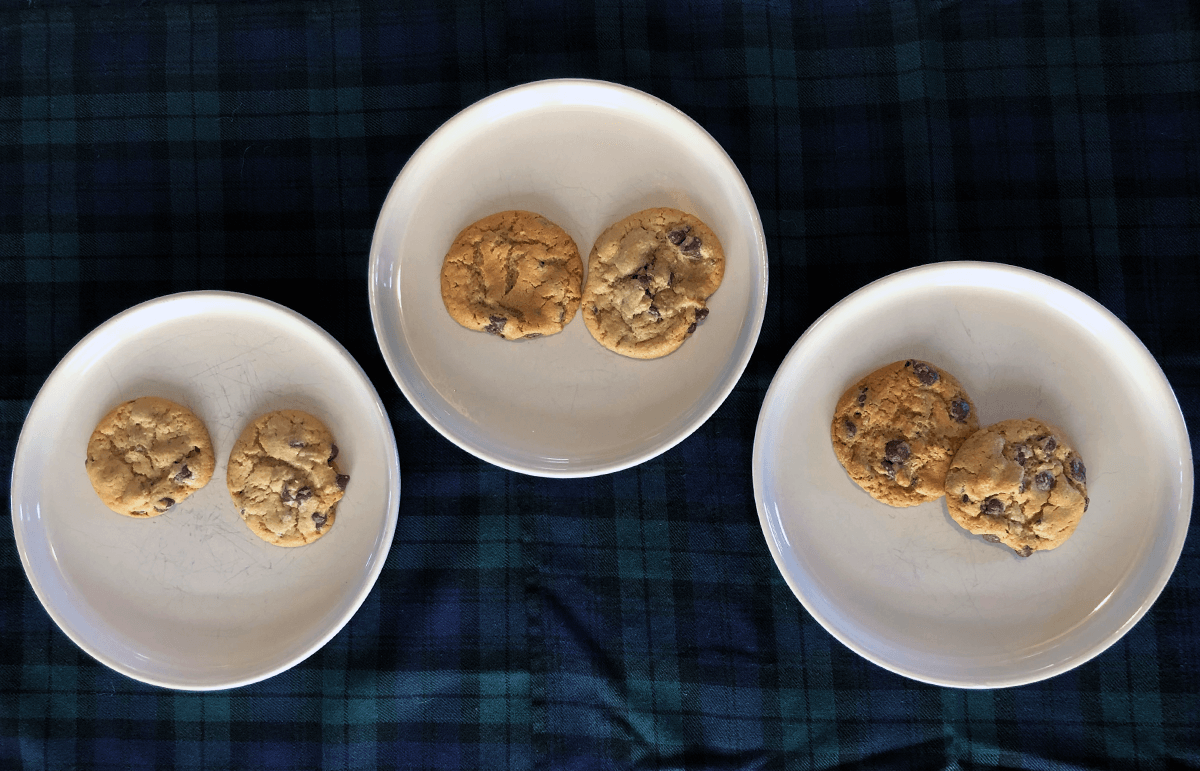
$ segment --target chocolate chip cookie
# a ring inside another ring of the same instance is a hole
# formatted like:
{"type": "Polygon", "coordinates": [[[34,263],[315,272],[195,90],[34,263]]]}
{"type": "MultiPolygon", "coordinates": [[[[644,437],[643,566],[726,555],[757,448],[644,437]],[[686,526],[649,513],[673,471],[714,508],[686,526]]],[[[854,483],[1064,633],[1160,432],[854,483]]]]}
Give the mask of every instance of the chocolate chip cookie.
{"type": "Polygon", "coordinates": [[[927,362],[910,359],[895,362],[872,372],[849,388],[836,403],[831,429],[832,442],[836,456],[851,478],[875,499],[893,506],[913,506],[945,495],[946,474],[958,446],[979,427],[974,405],[959,382],[949,373],[927,362]]]}
{"type": "Polygon", "coordinates": [[[953,459],[945,481],[948,509],[953,519],[965,529],[991,542],[1005,544],[1022,556],[1058,547],[1073,533],[1089,504],[1086,467],[1080,456],[1072,447],[1061,429],[1035,418],[1022,420],[1006,420],[976,432],[964,442],[953,459]]]}
{"type": "Polygon", "coordinates": [[[441,296],[449,313],[462,326],[508,339],[532,338],[559,333],[576,313],[580,303],[583,265],[576,243],[564,230],[540,215],[531,212],[515,210],[497,213],[473,223],[458,234],[445,257],[441,274],[441,296]]]}
{"type": "Polygon", "coordinates": [[[242,518],[254,533],[267,542],[280,546],[293,547],[311,543],[330,531],[335,521],[335,510],[347,487],[349,476],[341,473],[336,462],[339,450],[330,431],[314,416],[298,410],[282,410],[260,416],[245,428],[230,454],[227,478],[229,492],[242,518]]]}
{"type": "Polygon", "coordinates": [[[164,513],[207,484],[213,474],[215,459],[208,431],[198,417],[187,408],[163,398],[146,396],[123,403],[112,410],[99,422],[88,442],[85,467],[93,487],[106,506],[118,513],[137,518],[149,518],[164,513]]]}
{"type": "Polygon", "coordinates": [[[708,315],[707,299],[718,289],[724,276],[725,258],[718,236],[701,220],[690,214],[670,208],[656,208],[638,212],[608,227],[597,240],[589,256],[589,271],[583,299],[583,317],[588,330],[601,345],[620,354],[634,358],[649,359],[664,356],[677,349],[708,315]]]}

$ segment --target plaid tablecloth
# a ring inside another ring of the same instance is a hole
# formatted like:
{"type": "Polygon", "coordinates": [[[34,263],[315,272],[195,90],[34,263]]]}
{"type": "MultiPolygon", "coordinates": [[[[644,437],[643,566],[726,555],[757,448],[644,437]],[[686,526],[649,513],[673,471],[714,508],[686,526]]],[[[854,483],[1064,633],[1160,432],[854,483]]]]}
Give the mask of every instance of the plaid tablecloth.
{"type": "Polygon", "coordinates": [[[1172,579],[1151,611],[1124,639],[1091,662],[1042,684],[972,693],[917,684],[864,661],[828,635],[795,600],[772,562],[757,521],[749,470],[756,417],[770,379],[795,339],[829,306],[866,282],[908,266],[961,257],[1025,265],[1092,295],[1134,329],[1166,371],[1193,428],[1200,416],[1200,76],[1200,11],[1193,2],[1054,2],[932,0],[769,2],[493,2],[381,7],[355,3],[121,4],[19,0],[0,9],[0,466],[7,471],[30,403],[55,364],[86,332],[130,305],[171,292],[204,288],[246,291],[297,309],[332,333],[360,362],[383,397],[399,438],[404,482],[398,533],[380,580],[359,612],[325,649],[290,671],[245,689],[207,694],[172,692],[131,681],[94,662],[59,632],[30,590],[8,524],[0,528],[0,769],[354,769],[387,768],[585,769],[913,768],[1146,769],[1200,767],[1200,550],[1193,532],[1172,579]],[[761,337],[746,374],[720,411],[680,446],[632,470],[583,481],[543,480],[502,471],[458,450],[421,420],[389,377],[371,331],[365,282],[371,229],[392,180],[421,141],[464,106],[510,85],[557,76],[607,79],[651,92],[692,116],[726,148],[749,183],[763,217],[770,255],[771,293],[761,337]]]}

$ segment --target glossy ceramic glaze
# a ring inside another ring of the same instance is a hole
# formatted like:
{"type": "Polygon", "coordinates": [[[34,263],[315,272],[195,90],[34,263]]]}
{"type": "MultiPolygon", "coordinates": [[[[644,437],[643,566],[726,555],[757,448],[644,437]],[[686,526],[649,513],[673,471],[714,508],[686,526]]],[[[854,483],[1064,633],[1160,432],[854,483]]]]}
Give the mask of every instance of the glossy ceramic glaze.
{"type": "Polygon", "coordinates": [[[391,426],[376,392],[358,365],[332,337],[296,312],[257,298],[222,291],[170,295],[135,307],[102,324],[71,350],[46,381],[28,414],[17,449],[12,478],[12,517],[20,556],[35,593],[62,630],[85,651],[113,669],[138,680],[173,688],[200,690],[234,687],[269,677],[306,658],[332,637],[361,605],[380,572],[394,533],[400,492],[398,456],[391,426]],[[352,477],[332,531],[313,544],[289,550],[264,543],[241,520],[228,494],[225,475],[229,452],[244,426],[260,413],[283,408],[303,409],[319,417],[338,439],[340,468],[352,477]],[[140,521],[109,511],[93,491],[84,468],[87,441],[98,420],[120,401],[153,394],[187,405],[207,426],[216,452],[216,472],[206,487],[160,516],[140,521]]]}
{"type": "Polygon", "coordinates": [[[944,685],[978,688],[1018,685],[1057,675],[1098,654],[1122,636],[1154,602],[1179,558],[1189,521],[1193,488],[1190,446],[1182,414],[1161,369],[1133,333],[1093,299],[1055,280],[1018,268],[980,263],[945,263],[900,272],[862,288],[832,308],[800,338],[776,374],[760,412],[753,456],[754,489],[763,531],[781,573],[804,606],[835,637],[869,660],[908,677],[944,685]],[[973,399],[982,425],[1010,418],[1040,417],[1062,428],[1087,464],[1090,506],[1073,536],[1060,548],[1023,559],[958,527],[948,515],[944,499],[911,508],[892,508],[873,500],[850,480],[834,456],[829,432],[835,401],[854,381],[883,364],[910,357],[928,360],[956,375],[973,399]]]}
{"type": "Polygon", "coordinates": [[[504,91],[473,105],[443,125],[414,154],[397,179],[383,207],[371,247],[369,287],[375,332],[391,372],[414,408],[447,438],[480,458],[509,469],[542,476],[590,476],[627,468],[669,449],[702,424],[729,394],[748,362],[763,320],[767,286],[766,248],[758,213],[746,184],[725,152],[699,125],[673,107],[634,89],[596,81],[558,80],[533,83],[504,91]],[[723,284],[708,302],[712,314],[680,349],[661,359],[640,362],[605,350],[590,336],[579,313],[559,335],[512,342],[461,327],[447,313],[440,294],[440,269],[451,240],[467,225],[498,210],[523,209],[540,213],[569,232],[586,262],[595,238],[610,224],[642,209],[665,206],[682,209],[701,217],[720,237],[727,259],[723,284]]]}

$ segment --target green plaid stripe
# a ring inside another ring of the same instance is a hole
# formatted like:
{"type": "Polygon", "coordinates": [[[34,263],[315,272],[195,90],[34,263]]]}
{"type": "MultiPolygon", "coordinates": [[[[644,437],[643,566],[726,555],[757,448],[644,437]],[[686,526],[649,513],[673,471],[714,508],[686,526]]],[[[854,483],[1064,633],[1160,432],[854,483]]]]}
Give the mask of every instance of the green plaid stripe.
{"type": "Polygon", "coordinates": [[[717,768],[916,768],[1146,769],[1200,767],[1200,557],[1192,538],[1159,602],[1123,640],[1092,662],[1045,683],[997,692],[959,692],[906,681],[856,657],[808,617],[775,570],[758,528],[748,470],[757,410],[772,376],[795,339],[832,303],[872,279],[930,260],[969,258],[1020,264],[1066,281],[1104,302],[1142,338],[1170,377],[1188,419],[1200,416],[1200,341],[1193,304],[1200,286],[1200,26],[1194,4],[1178,2],[754,2],[625,3],[478,3],[391,8],[354,3],[101,6],[76,2],[8,2],[0,16],[0,467],[9,468],[24,415],[46,375],[78,339],[116,312],[167,292],[205,288],[241,290],[294,307],[346,344],[382,393],[401,443],[404,492],[395,544],[375,590],[349,625],[310,661],[266,682],[228,693],[185,695],[139,685],[95,664],[56,629],[27,585],[9,528],[0,528],[0,767],[22,769],[717,768]],[[461,108],[506,86],[560,75],[614,80],[658,95],[693,116],[728,150],[750,185],[767,229],[772,289],[762,336],[745,376],[723,407],[687,442],[639,468],[592,480],[537,480],[498,470],[452,447],[417,416],[393,384],[374,343],[363,284],[372,225],[394,176],[423,139],[461,108]]]}

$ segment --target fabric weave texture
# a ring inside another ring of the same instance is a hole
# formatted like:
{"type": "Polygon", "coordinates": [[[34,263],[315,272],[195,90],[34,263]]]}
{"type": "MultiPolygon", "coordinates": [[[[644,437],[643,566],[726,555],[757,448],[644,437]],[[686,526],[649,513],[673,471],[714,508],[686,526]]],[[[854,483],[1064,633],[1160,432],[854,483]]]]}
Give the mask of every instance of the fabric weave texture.
{"type": "Polygon", "coordinates": [[[1193,2],[942,0],[763,2],[556,2],[114,4],[31,0],[0,5],[0,468],[9,469],[29,404],[58,361],[90,330],[129,306],[172,292],[216,288],[258,295],[295,309],[332,333],[360,363],[382,396],[400,442],[403,487],[396,538],[378,583],[358,613],[325,648],[290,671],[250,687],[209,694],[173,692],[133,682],[93,661],[59,631],[31,591],[8,523],[0,533],[0,769],[1200,769],[1200,550],[1194,533],[1158,602],[1123,639],[1092,661],[1047,682],[997,691],[959,691],[912,682],[857,657],[806,614],[774,566],[757,520],[749,466],[758,411],[775,370],[803,331],[844,295],[895,270],[942,260],[975,259],[1025,266],[1066,282],[1100,301],[1138,335],[1166,372],[1189,423],[1200,419],[1200,11],[1193,2]],[[372,331],[365,284],[371,231],[392,181],[422,140],[461,109],[506,87],[550,77],[593,77],[643,89],[689,114],[727,150],[751,188],[765,227],[771,270],[766,320],[750,365],[729,399],[695,434],[664,455],[625,472],[579,481],[529,478],[485,464],[446,441],[409,406],[385,367],[372,331]]]}

